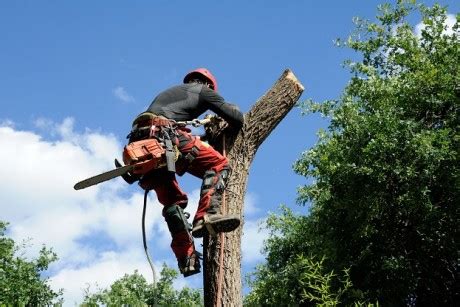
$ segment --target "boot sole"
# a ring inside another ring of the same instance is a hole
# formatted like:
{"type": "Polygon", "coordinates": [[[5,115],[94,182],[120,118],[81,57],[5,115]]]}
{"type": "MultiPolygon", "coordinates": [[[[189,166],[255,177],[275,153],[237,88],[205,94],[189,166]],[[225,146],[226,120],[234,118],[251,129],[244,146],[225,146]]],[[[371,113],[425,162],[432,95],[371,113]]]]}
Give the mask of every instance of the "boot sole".
{"type": "Polygon", "coordinates": [[[193,270],[188,270],[182,273],[184,277],[187,277],[192,275],[197,274],[201,272],[200,269],[195,269],[193,270]]]}
{"type": "MultiPolygon", "coordinates": [[[[239,227],[240,223],[240,219],[239,218],[231,217],[225,217],[219,220],[211,221],[209,223],[213,228],[216,233],[225,232],[230,232],[234,230],[239,227]]],[[[204,223],[203,223],[193,229],[192,232],[192,236],[196,238],[200,238],[204,236],[205,233],[208,233],[207,229],[204,223]]]]}

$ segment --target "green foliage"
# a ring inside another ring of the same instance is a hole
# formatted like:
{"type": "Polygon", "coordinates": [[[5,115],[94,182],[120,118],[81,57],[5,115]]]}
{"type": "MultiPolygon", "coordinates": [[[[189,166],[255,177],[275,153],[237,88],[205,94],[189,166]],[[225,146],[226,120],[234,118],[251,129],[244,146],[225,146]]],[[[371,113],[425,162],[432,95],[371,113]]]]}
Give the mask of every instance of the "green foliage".
{"type": "Polygon", "coordinates": [[[120,306],[124,305],[135,306],[202,306],[202,297],[200,291],[185,287],[179,291],[173,288],[173,281],[178,277],[178,272],[164,265],[161,273],[161,277],[154,287],[152,284],[148,284],[144,277],[136,271],[130,275],[126,275],[113,283],[108,289],[100,290],[96,293],[90,293],[89,286],[85,291],[85,297],[83,305],[92,306],[96,306],[101,304],[109,306],[120,306]]]}
{"type": "Polygon", "coordinates": [[[305,152],[294,166],[295,172],[311,179],[313,183],[299,188],[299,202],[310,206],[308,216],[295,216],[285,211],[275,224],[268,224],[274,231],[266,243],[267,263],[257,269],[251,301],[262,303],[262,298],[278,291],[286,292],[276,296],[285,299],[289,294],[299,298],[304,286],[292,280],[280,282],[283,288],[269,283],[271,276],[281,277],[283,271],[294,265],[301,266],[302,259],[321,259],[321,270],[314,271],[320,283],[331,285],[326,291],[346,305],[374,302],[378,301],[384,305],[453,305],[460,296],[458,285],[459,269],[460,231],[458,225],[460,217],[460,54],[459,14],[451,32],[446,31],[446,9],[439,6],[427,7],[411,1],[399,1],[395,6],[381,5],[377,23],[356,19],[357,31],[347,40],[337,42],[363,54],[360,62],[346,62],[352,73],[352,78],[339,99],[320,103],[308,101],[303,104],[304,113],[318,112],[330,118],[330,125],[327,131],[320,131],[319,140],[315,147],[305,152]],[[411,26],[405,21],[409,15],[417,12],[421,14],[425,27],[418,37],[411,26]],[[339,274],[345,283],[337,282],[334,272],[345,272],[349,272],[349,281],[343,274],[339,274]],[[298,255],[312,255],[303,258],[298,255]]]}
{"type": "Polygon", "coordinates": [[[63,291],[54,292],[47,283],[48,279],[43,279],[40,274],[48,269],[49,264],[57,260],[56,254],[50,249],[44,247],[40,250],[38,258],[30,261],[19,255],[25,244],[18,245],[11,239],[6,236],[7,223],[0,221],[0,305],[29,306],[39,306],[48,305],[61,302],[60,297],[63,291]]]}
{"type": "Polygon", "coordinates": [[[267,227],[270,231],[270,236],[265,245],[265,251],[267,255],[267,263],[258,267],[255,273],[249,278],[248,283],[253,290],[245,298],[245,305],[250,306],[289,306],[301,304],[305,306],[334,306],[338,305],[340,298],[351,286],[347,270],[343,271],[339,276],[332,271],[326,271],[324,266],[325,258],[318,259],[314,256],[305,256],[302,251],[309,251],[311,240],[305,240],[309,235],[309,228],[304,226],[308,223],[308,217],[295,215],[287,208],[283,206],[283,214],[279,216],[271,215],[267,222],[267,227]]]}

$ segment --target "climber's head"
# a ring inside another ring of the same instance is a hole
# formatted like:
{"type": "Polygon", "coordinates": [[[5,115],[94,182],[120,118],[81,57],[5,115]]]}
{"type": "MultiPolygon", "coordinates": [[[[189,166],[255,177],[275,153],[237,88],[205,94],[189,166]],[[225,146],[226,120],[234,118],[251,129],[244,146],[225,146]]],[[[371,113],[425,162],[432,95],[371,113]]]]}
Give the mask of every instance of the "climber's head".
{"type": "Polygon", "coordinates": [[[217,91],[217,83],[216,79],[208,69],[204,68],[198,68],[188,73],[184,78],[183,82],[186,83],[198,83],[207,85],[210,88],[216,91],[217,91]]]}

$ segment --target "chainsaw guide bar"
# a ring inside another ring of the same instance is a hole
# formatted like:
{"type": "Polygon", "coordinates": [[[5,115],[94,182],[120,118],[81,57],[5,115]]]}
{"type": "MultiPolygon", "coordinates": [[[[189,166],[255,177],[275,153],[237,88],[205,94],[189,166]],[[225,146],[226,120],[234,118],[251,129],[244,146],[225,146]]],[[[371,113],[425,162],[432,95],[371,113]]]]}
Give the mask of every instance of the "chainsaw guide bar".
{"type": "Polygon", "coordinates": [[[136,165],[126,165],[100,174],[86,179],[81,181],[76,184],[75,183],[74,189],[76,190],[80,190],[100,183],[117,177],[125,174],[133,170],[135,166],[136,165]]]}

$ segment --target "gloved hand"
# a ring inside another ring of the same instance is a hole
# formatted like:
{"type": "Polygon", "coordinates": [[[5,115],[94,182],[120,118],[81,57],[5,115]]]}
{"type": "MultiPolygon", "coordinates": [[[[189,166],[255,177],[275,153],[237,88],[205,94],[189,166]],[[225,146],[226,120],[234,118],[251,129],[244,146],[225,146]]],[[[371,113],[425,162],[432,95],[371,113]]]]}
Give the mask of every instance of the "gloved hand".
{"type": "Polygon", "coordinates": [[[220,122],[224,122],[225,120],[222,118],[214,114],[207,114],[205,117],[205,119],[210,121],[210,124],[214,125],[218,125],[220,122]]]}

